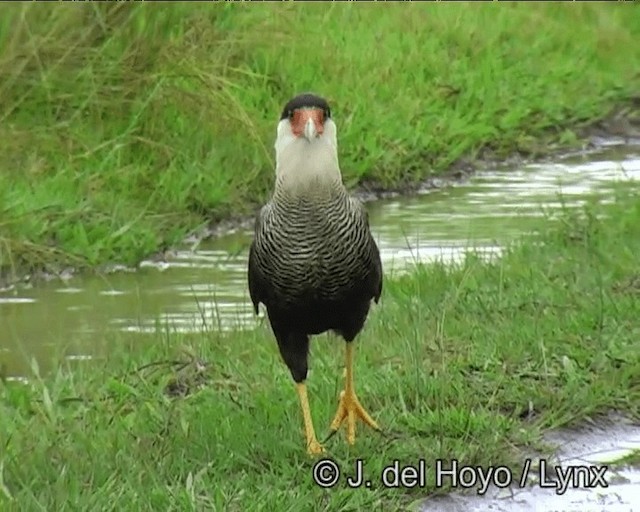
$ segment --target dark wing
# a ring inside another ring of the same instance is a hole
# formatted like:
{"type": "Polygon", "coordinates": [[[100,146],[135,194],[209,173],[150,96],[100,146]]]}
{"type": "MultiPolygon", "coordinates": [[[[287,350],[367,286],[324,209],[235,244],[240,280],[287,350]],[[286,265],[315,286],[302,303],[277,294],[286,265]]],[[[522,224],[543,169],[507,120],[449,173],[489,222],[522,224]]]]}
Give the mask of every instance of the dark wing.
{"type": "Polygon", "coordinates": [[[383,275],[382,264],[379,249],[372,235],[371,234],[372,258],[372,265],[373,269],[371,276],[372,284],[374,288],[374,300],[376,304],[378,303],[382,292],[383,284],[383,275]]]}
{"type": "Polygon", "coordinates": [[[250,297],[254,307],[255,314],[257,315],[259,310],[258,307],[260,302],[264,302],[266,294],[266,288],[267,284],[264,280],[256,261],[256,238],[260,223],[262,210],[261,210],[256,217],[255,228],[254,232],[256,233],[249,249],[248,268],[248,285],[250,297]]]}
{"type": "Polygon", "coordinates": [[[374,300],[376,304],[378,303],[382,292],[383,282],[383,272],[381,259],[379,249],[370,231],[369,216],[368,212],[364,204],[357,199],[352,198],[354,203],[361,213],[363,222],[368,233],[370,244],[370,263],[371,269],[368,280],[368,286],[372,291],[374,300]]]}

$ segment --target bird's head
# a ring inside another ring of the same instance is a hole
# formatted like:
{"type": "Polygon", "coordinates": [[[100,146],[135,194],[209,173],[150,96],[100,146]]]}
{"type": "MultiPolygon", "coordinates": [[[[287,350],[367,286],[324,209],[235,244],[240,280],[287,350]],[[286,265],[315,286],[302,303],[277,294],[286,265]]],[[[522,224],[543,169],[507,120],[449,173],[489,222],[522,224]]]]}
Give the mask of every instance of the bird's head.
{"type": "Polygon", "coordinates": [[[336,174],[340,177],[337,154],[337,128],[331,117],[331,112],[328,102],[323,98],[311,93],[303,93],[292,98],[284,106],[278,124],[275,144],[276,160],[276,174],[280,176],[291,175],[292,180],[298,181],[323,175],[335,178],[336,174]]]}
{"type": "Polygon", "coordinates": [[[277,139],[289,142],[304,139],[307,144],[322,142],[327,138],[335,138],[336,133],[335,126],[331,118],[331,112],[327,100],[311,93],[303,93],[292,98],[285,104],[278,124],[277,139]]]}

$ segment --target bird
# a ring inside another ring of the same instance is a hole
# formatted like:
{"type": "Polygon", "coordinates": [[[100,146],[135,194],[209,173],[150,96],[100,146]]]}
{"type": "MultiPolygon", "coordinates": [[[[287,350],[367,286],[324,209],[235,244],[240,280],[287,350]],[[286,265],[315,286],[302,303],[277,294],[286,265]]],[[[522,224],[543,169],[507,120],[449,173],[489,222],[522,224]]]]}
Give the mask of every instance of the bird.
{"type": "Polygon", "coordinates": [[[248,260],[248,287],[255,314],[259,315],[259,305],[263,304],[282,359],[288,368],[295,384],[301,408],[307,451],[310,455],[319,455],[326,450],[317,439],[311,415],[306,385],[310,337],[329,331],[341,336],[345,343],[345,385],[340,394],[337,411],[330,425],[331,437],[346,422],[346,440],[351,445],[355,444],[356,419],[377,431],[381,428],[360,403],[354,388],[354,340],[364,327],[372,302],[378,304],[382,293],[383,271],[379,249],[371,233],[367,210],[358,199],[349,194],[343,182],[338,155],[337,130],[327,99],[312,93],[301,93],[290,99],[284,106],[277,127],[275,143],[275,182],[271,198],[257,212],[248,260]]]}

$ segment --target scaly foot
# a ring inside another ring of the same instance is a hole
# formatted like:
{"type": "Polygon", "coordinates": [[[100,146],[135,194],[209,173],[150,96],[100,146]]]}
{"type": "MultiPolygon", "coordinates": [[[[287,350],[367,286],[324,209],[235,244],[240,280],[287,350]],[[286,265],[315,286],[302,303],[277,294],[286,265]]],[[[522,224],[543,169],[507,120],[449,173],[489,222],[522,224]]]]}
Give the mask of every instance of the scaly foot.
{"type": "Polygon", "coordinates": [[[346,390],[341,392],[340,396],[340,400],[336,414],[331,424],[330,428],[334,434],[341,426],[345,419],[347,420],[347,440],[349,444],[354,444],[355,440],[355,435],[356,417],[375,430],[379,432],[380,428],[367,412],[360,403],[354,391],[348,392],[346,390]]]}
{"type": "Polygon", "coordinates": [[[317,456],[325,452],[325,450],[323,446],[316,440],[318,439],[312,439],[307,442],[307,451],[310,456],[317,456]]]}
{"type": "Polygon", "coordinates": [[[306,386],[303,382],[296,385],[300,401],[301,408],[303,416],[305,436],[307,449],[308,454],[312,456],[318,455],[324,452],[324,448],[317,440],[314,429],[309,406],[307,394],[306,386]]]}

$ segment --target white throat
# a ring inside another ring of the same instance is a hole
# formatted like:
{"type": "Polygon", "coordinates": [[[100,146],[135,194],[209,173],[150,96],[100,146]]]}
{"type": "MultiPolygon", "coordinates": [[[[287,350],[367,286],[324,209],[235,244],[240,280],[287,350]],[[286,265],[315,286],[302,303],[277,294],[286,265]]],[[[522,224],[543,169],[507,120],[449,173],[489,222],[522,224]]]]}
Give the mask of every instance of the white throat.
{"type": "Polygon", "coordinates": [[[315,191],[320,194],[324,191],[333,189],[342,182],[337,153],[337,132],[335,124],[330,118],[325,121],[323,134],[309,141],[305,136],[297,137],[292,134],[290,123],[286,118],[278,123],[277,135],[275,144],[276,162],[276,188],[297,195],[315,191]]]}

